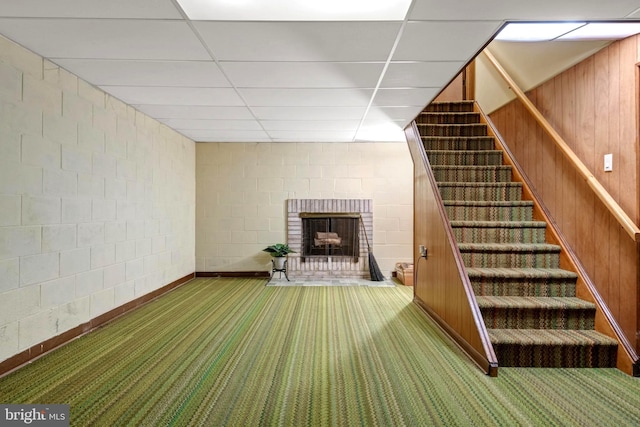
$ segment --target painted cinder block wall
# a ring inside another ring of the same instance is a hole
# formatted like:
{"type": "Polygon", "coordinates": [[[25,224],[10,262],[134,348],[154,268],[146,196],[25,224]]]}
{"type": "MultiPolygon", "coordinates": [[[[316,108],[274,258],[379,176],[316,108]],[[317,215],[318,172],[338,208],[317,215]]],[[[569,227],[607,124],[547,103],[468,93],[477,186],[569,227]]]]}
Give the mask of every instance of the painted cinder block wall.
{"type": "Polygon", "coordinates": [[[195,143],[51,63],[4,38],[0,38],[0,361],[195,271],[195,143]]]}
{"type": "Polygon", "coordinates": [[[197,206],[196,221],[196,267],[199,272],[252,271],[266,271],[270,269],[270,256],[261,250],[272,243],[286,242],[286,199],[373,199],[374,255],[384,275],[390,277],[397,261],[412,261],[413,209],[413,165],[406,143],[375,142],[375,143],[200,143],[196,145],[197,206]]]}

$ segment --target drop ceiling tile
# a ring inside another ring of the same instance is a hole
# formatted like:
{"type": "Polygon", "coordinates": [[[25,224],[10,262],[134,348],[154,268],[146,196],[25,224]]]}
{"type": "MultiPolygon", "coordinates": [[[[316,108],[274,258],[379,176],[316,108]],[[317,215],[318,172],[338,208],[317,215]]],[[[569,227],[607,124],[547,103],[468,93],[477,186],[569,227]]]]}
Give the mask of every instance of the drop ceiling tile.
{"type": "Polygon", "coordinates": [[[366,110],[366,106],[354,107],[327,107],[307,106],[299,107],[252,107],[252,110],[258,119],[265,120],[360,120],[363,116],[366,110]]]}
{"type": "Polygon", "coordinates": [[[157,59],[180,60],[211,60],[210,56],[198,39],[193,33],[186,22],[174,21],[120,19],[41,19],[1,18],[0,23],[0,33],[44,57],[51,58],[94,58],[146,60],[157,59]]]}
{"type": "Polygon", "coordinates": [[[390,89],[381,88],[377,92],[372,104],[375,106],[419,106],[424,107],[440,92],[441,88],[419,88],[397,89],[390,89]]]}
{"type": "Polygon", "coordinates": [[[373,93],[373,89],[287,89],[243,88],[238,90],[250,106],[288,106],[295,107],[300,106],[305,107],[322,106],[355,107],[359,106],[366,107],[373,93]]]}
{"type": "Polygon", "coordinates": [[[492,37],[502,25],[501,21],[468,22],[408,22],[393,56],[393,60],[466,61],[470,60],[492,37]],[[439,42],[426,42],[435,40],[439,42]]]}
{"type": "Polygon", "coordinates": [[[383,124],[390,124],[396,127],[401,129],[405,127],[407,123],[412,120],[371,120],[365,119],[362,123],[362,129],[366,129],[373,128],[380,126],[383,124]]]}
{"type": "Polygon", "coordinates": [[[267,131],[270,137],[275,140],[299,141],[302,142],[349,142],[353,140],[355,136],[355,131],[267,131]]]}
{"type": "Polygon", "coordinates": [[[388,57],[401,25],[399,22],[194,22],[193,24],[218,60],[231,61],[385,61],[388,57]]]}
{"type": "Polygon", "coordinates": [[[296,131],[350,131],[355,132],[358,128],[360,124],[360,120],[297,120],[293,121],[275,120],[264,120],[260,122],[266,131],[283,131],[287,130],[296,131]]]}
{"type": "Polygon", "coordinates": [[[146,114],[157,119],[213,119],[220,120],[227,119],[250,120],[254,118],[249,109],[245,107],[217,106],[202,106],[180,105],[158,105],[136,104],[134,107],[146,114]]]}
{"type": "Polygon", "coordinates": [[[197,142],[268,142],[271,140],[267,134],[263,131],[252,131],[206,130],[177,130],[187,137],[197,142]]]}
{"type": "Polygon", "coordinates": [[[561,1],[553,0],[519,1],[489,0],[467,0],[457,1],[454,8],[451,3],[439,0],[416,0],[410,13],[410,20],[486,20],[505,19],[528,20],[577,20],[591,18],[597,19],[616,18],[623,18],[638,8],[638,0],[613,0],[603,1],[565,0],[561,1]]]}
{"type": "Polygon", "coordinates": [[[369,124],[376,121],[393,121],[402,123],[406,123],[414,119],[422,111],[423,107],[421,106],[393,107],[372,106],[369,110],[363,122],[369,124]]]}
{"type": "Polygon", "coordinates": [[[423,87],[440,88],[447,84],[464,66],[465,62],[391,62],[379,87],[386,88],[402,88],[423,87]]]}
{"type": "Polygon", "coordinates": [[[221,62],[220,66],[235,86],[245,88],[254,87],[275,88],[279,87],[296,88],[375,88],[384,66],[382,62],[372,63],[311,62],[221,62]]]}
{"type": "Polygon", "coordinates": [[[262,128],[258,122],[254,120],[218,120],[196,119],[163,119],[162,122],[175,129],[186,130],[207,130],[234,131],[238,130],[243,131],[261,131],[262,128]]]}
{"type": "Polygon", "coordinates": [[[113,86],[100,86],[104,91],[129,104],[175,105],[196,106],[240,106],[244,105],[241,99],[233,89],[223,88],[180,88],[156,87],[113,86]]]}
{"type": "Polygon", "coordinates": [[[231,86],[216,64],[212,61],[149,61],[115,60],[69,59],[56,59],[56,63],[64,68],[95,85],[144,86],[189,87],[227,87],[231,86]]]}
{"type": "Polygon", "coordinates": [[[169,19],[182,19],[182,16],[170,0],[107,0],[21,0],[19,1],[4,1],[0,10],[0,16],[4,17],[83,18],[128,18],[169,19]]]}

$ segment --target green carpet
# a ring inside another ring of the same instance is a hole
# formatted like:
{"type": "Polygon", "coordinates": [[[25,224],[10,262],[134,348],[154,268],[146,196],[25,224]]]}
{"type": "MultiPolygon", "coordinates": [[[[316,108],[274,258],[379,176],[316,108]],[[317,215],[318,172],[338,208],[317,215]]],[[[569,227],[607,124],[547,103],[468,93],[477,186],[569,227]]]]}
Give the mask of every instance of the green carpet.
{"type": "Polygon", "coordinates": [[[595,331],[596,305],[576,298],[576,273],[560,269],[561,247],[546,242],[546,222],[533,221],[533,203],[522,200],[523,184],[512,180],[511,166],[504,164],[502,151],[497,150],[493,137],[488,136],[488,129],[474,109],[474,102],[469,102],[431,103],[416,120],[430,164],[465,266],[500,367],[616,367],[617,341],[595,331]]]}
{"type": "Polygon", "coordinates": [[[197,279],[98,330],[72,342],[0,380],[0,403],[70,403],[72,426],[182,425],[223,426],[551,426],[627,426],[640,424],[640,381],[613,369],[541,369],[501,368],[497,379],[486,376],[412,304],[412,288],[403,287],[267,287],[263,279],[197,279]]]}

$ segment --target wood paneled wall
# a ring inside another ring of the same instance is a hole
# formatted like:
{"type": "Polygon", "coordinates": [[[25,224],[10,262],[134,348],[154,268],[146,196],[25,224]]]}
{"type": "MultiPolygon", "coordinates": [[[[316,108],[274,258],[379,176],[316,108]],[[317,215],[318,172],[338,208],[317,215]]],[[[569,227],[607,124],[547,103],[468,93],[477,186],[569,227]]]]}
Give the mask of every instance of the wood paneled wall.
{"type": "Polygon", "coordinates": [[[405,129],[410,151],[414,164],[414,301],[445,329],[488,375],[497,376],[497,359],[489,340],[487,331],[476,303],[474,293],[464,268],[462,259],[454,244],[455,238],[446,218],[435,180],[431,172],[415,123],[405,129]],[[418,249],[419,245],[424,245],[428,252],[427,258],[421,258],[418,249]]]}
{"type": "Polygon", "coordinates": [[[474,99],[475,89],[475,61],[472,61],[469,65],[452,80],[432,102],[452,102],[464,100],[470,100],[474,99]]]}
{"type": "MultiPolygon", "coordinates": [[[[637,224],[639,219],[638,114],[638,61],[640,37],[635,36],[615,43],[529,92],[528,96],[612,196],[637,224]],[[613,172],[603,172],[603,156],[608,153],[613,153],[613,172]]],[[[637,333],[640,328],[639,307],[639,257],[638,246],[622,229],[573,168],[517,100],[489,115],[536,189],[619,323],[628,339],[640,350],[637,333]]]]}

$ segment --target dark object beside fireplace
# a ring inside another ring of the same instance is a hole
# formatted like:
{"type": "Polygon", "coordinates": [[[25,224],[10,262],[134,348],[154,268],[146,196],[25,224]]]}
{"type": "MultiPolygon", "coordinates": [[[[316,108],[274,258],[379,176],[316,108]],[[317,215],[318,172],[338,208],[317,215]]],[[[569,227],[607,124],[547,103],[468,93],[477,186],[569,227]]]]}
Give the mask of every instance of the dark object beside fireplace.
{"type": "Polygon", "coordinates": [[[302,220],[302,248],[301,259],[304,263],[306,257],[344,257],[353,258],[353,262],[358,262],[358,258],[360,254],[359,235],[359,213],[306,213],[302,212],[300,216],[302,220]]]}

